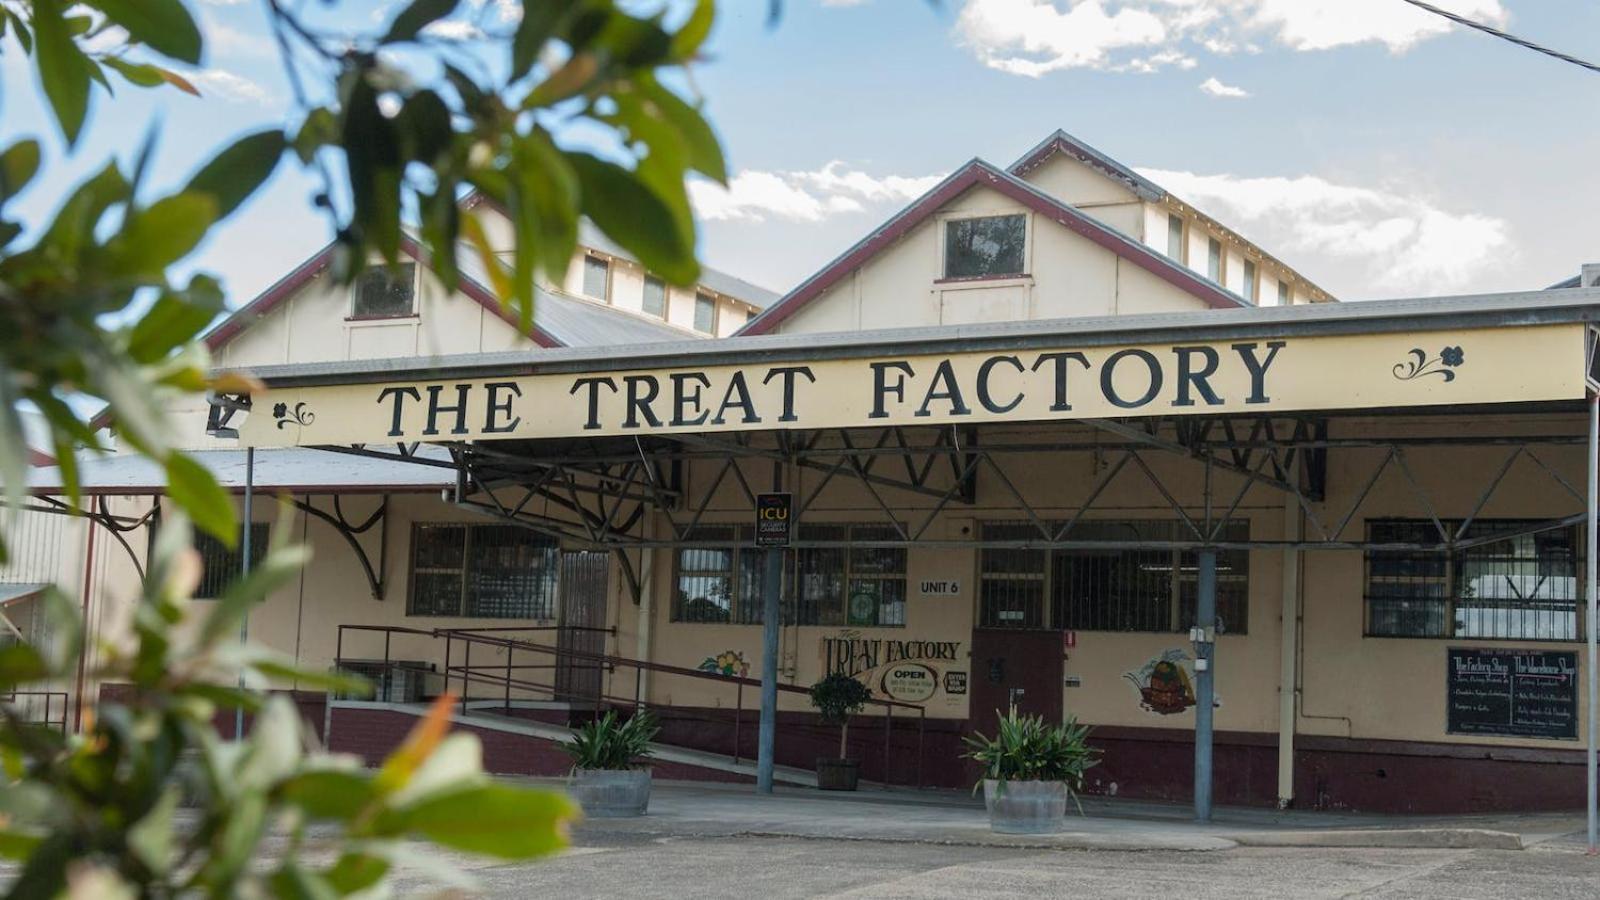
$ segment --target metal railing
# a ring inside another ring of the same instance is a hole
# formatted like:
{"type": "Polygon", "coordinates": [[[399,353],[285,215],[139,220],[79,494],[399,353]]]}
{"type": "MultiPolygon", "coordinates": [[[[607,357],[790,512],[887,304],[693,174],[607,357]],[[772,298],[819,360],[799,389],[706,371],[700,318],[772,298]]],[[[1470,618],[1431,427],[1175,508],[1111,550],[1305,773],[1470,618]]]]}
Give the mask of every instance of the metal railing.
{"type": "Polygon", "coordinates": [[[15,710],[19,718],[25,722],[59,728],[64,735],[67,731],[67,723],[70,701],[68,691],[8,691],[0,694],[0,703],[15,710]],[[59,716],[54,715],[57,700],[59,700],[60,710],[59,716]]]}
{"type": "MultiPolygon", "coordinates": [[[[740,763],[744,714],[743,696],[747,687],[759,691],[761,680],[559,646],[551,646],[505,635],[518,632],[561,632],[564,626],[516,626],[492,628],[442,628],[429,631],[401,626],[339,625],[339,649],[334,665],[343,669],[347,662],[371,663],[367,660],[346,660],[342,655],[344,630],[386,632],[383,665],[387,668],[397,665],[390,656],[392,634],[417,635],[445,640],[444,686],[447,691],[452,681],[459,678],[462,713],[468,713],[472,685],[493,685],[499,689],[506,714],[511,713],[514,692],[519,691],[571,702],[572,696],[563,696],[556,677],[547,682],[522,677],[521,673],[543,671],[597,671],[614,675],[619,670],[634,670],[632,697],[607,691],[603,676],[596,691],[583,698],[599,705],[623,705],[641,709],[653,706],[670,708],[670,704],[652,704],[644,694],[644,672],[709,682],[734,690],[733,762],[740,763]],[[471,655],[474,646],[495,648],[505,653],[505,661],[473,664],[471,655]],[[552,662],[515,662],[517,652],[550,657],[552,662]],[[460,662],[454,657],[458,643],[462,652],[460,662]]],[[[883,775],[885,785],[893,768],[895,709],[915,711],[917,724],[915,786],[922,787],[926,733],[926,709],[919,704],[872,697],[866,705],[882,709],[884,766],[883,775]]],[[[810,696],[805,687],[779,683],[778,692],[810,696]]],[[[575,631],[602,631],[613,635],[616,629],[571,628],[575,631]]]]}

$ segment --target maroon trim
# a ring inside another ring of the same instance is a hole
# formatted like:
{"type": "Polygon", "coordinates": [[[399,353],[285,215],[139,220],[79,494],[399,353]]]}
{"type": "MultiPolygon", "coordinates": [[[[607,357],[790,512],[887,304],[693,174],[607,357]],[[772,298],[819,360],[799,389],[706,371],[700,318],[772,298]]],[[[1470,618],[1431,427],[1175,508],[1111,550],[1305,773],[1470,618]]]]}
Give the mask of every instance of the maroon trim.
{"type": "Polygon", "coordinates": [[[1033,278],[1031,273],[1023,272],[1023,273],[952,277],[946,277],[935,279],[934,284],[962,284],[978,282],[989,282],[1014,281],[1033,278]]]}
{"type": "Polygon", "coordinates": [[[1240,299],[1180,267],[1153,250],[1115,232],[1072,207],[1041,194],[1017,178],[975,159],[879,229],[792,291],[735,334],[741,335],[764,335],[942,208],[968,189],[981,184],[996,191],[1084,237],[1218,309],[1234,309],[1249,306],[1240,299]]]}
{"type": "Polygon", "coordinates": [[[30,447],[27,450],[27,461],[28,465],[36,467],[44,467],[53,466],[57,464],[56,458],[46,453],[30,447]]]}
{"type": "Polygon", "coordinates": [[[351,315],[344,318],[344,322],[400,321],[421,319],[419,313],[414,312],[400,315],[380,315],[376,314],[366,315],[351,315]]]}

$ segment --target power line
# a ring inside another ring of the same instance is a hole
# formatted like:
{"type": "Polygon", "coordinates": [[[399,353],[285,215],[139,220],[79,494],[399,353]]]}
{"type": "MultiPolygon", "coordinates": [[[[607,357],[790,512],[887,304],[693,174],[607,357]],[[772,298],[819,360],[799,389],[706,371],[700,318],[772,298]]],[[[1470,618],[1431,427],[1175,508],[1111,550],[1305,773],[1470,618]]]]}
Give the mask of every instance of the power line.
{"type": "Polygon", "coordinates": [[[1411,5],[1445,18],[1460,25],[1483,32],[1534,51],[1600,74],[1600,65],[1540,45],[1530,41],[1437,7],[1421,0],[1402,0],[1411,5]]]}

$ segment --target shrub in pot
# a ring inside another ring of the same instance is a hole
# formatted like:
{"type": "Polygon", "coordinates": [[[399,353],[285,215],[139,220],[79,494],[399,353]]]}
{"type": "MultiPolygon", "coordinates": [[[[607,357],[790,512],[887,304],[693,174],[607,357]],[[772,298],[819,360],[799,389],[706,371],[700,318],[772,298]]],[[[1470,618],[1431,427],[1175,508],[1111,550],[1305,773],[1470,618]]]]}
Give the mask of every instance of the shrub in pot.
{"type": "Polygon", "coordinates": [[[1039,716],[1019,717],[1014,707],[1000,720],[994,739],[978,734],[965,738],[968,749],[964,755],[982,765],[983,773],[973,791],[983,788],[992,830],[998,833],[1047,833],[1061,829],[1069,799],[1083,812],[1078,800],[1086,771],[1098,764],[1099,751],[1087,745],[1088,726],[1079,726],[1073,716],[1058,725],[1049,725],[1039,716]]]}
{"type": "Polygon", "coordinates": [[[838,758],[818,757],[817,762],[818,788],[824,790],[857,790],[859,775],[858,762],[847,758],[847,733],[849,716],[860,710],[871,697],[870,689],[857,679],[841,673],[832,673],[814,683],[810,689],[810,699],[823,721],[840,726],[840,745],[838,758]]]}
{"type": "Polygon", "coordinates": [[[643,816],[647,809],[651,785],[651,773],[644,760],[649,756],[648,745],[660,730],[649,711],[641,710],[625,720],[620,720],[614,710],[575,730],[572,741],[563,747],[574,760],[567,789],[587,815],[595,817],[643,816]]]}

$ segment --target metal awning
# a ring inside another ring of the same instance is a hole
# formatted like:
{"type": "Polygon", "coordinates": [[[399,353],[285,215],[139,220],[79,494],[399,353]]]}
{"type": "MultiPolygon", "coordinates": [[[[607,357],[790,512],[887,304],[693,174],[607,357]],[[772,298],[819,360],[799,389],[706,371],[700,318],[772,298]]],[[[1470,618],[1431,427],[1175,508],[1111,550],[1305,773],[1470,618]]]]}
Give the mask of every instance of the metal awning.
{"type": "MultiPolygon", "coordinates": [[[[455,485],[456,477],[448,449],[427,444],[416,448],[412,456],[403,456],[397,451],[367,455],[334,455],[306,448],[259,449],[255,456],[254,489],[302,494],[427,493],[455,485]]],[[[79,460],[81,492],[87,495],[126,496],[166,494],[167,479],[161,464],[136,454],[85,455],[79,460]]],[[[246,450],[196,450],[186,455],[206,468],[226,490],[240,493],[246,484],[246,450]]],[[[29,470],[28,490],[33,495],[58,495],[64,492],[60,467],[48,466],[29,470]]]]}

